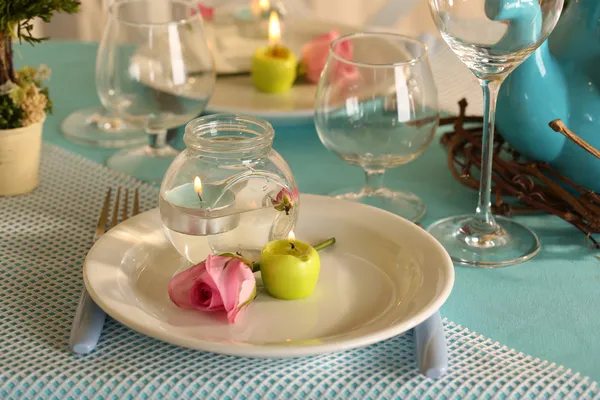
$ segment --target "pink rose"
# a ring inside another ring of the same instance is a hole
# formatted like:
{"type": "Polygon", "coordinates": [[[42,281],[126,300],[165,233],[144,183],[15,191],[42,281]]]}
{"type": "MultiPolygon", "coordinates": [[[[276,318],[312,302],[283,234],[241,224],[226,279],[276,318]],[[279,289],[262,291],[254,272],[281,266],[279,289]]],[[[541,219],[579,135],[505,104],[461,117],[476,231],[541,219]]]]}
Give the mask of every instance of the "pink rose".
{"type": "Polygon", "coordinates": [[[285,198],[283,197],[287,197],[290,202],[290,203],[295,204],[297,201],[299,197],[299,193],[298,188],[296,188],[291,191],[288,190],[284,188],[277,194],[275,201],[276,202],[280,202],[285,198]]]}
{"type": "MultiPolygon", "coordinates": [[[[214,8],[205,6],[201,3],[200,2],[197,6],[200,13],[203,19],[207,21],[211,21],[213,19],[214,15],[214,8]]],[[[191,12],[192,15],[196,15],[197,11],[196,9],[192,9],[191,12]]]]}
{"type": "Polygon", "coordinates": [[[276,210],[281,211],[285,211],[288,216],[290,211],[299,200],[299,192],[297,188],[296,188],[291,191],[287,190],[288,189],[283,188],[277,195],[273,201],[276,210]]]}
{"type": "MultiPolygon", "coordinates": [[[[324,68],[327,60],[331,43],[341,36],[337,30],[333,30],[325,34],[319,36],[303,46],[301,59],[306,71],[306,79],[308,82],[317,83],[324,68]]],[[[354,65],[343,63],[338,60],[332,60],[333,64],[332,67],[333,79],[340,77],[354,77],[359,73],[354,65]]],[[[334,50],[337,55],[347,60],[352,60],[353,54],[353,49],[352,44],[348,39],[340,42],[336,45],[334,50]]]]}
{"type": "Polygon", "coordinates": [[[239,312],[254,299],[256,292],[256,281],[251,268],[238,257],[220,256],[209,255],[206,260],[176,275],[169,281],[168,290],[171,301],[181,308],[190,308],[205,311],[226,311],[229,323],[234,323],[239,312]]]}

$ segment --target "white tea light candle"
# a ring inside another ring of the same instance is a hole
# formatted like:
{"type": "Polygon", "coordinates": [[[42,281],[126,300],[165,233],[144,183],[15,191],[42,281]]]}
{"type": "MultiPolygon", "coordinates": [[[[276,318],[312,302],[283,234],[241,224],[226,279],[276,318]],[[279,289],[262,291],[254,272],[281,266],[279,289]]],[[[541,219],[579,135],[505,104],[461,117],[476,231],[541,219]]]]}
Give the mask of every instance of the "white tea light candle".
{"type": "Polygon", "coordinates": [[[201,181],[198,177],[194,183],[187,183],[166,191],[160,199],[161,214],[164,211],[165,223],[170,229],[183,234],[203,236],[223,233],[235,228],[239,219],[238,215],[233,212],[235,200],[235,195],[229,190],[223,192],[219,186],[211,185],[201,185],[201,181]]]}

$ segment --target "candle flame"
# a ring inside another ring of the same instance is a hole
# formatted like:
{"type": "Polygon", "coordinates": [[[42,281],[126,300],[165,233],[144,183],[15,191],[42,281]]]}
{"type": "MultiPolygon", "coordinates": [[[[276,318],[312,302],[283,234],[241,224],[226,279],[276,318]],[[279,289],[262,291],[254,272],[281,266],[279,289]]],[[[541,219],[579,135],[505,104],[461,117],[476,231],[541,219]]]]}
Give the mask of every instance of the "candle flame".
{"type": "Polygon", "coordinates": [[[275,46],[279,44],[281,37],[281,31],[279,17],[277,11],[271,11],[269,19],[268,33],[269,43],[270,46],[275,46]]]}
{"type": "Polygon", "coordinates": [[[262,13],[269,12],[267,11],[271,8],[270,1],[268,0],[253,0],[250,5],[250,7],[252,14],[256,16],[260,16],[262,13]]]}
{"type": "Polygon", "coordinates": [[[295,235],[293,231],[290,231],[288,235],[288,240],[295,240],[295,235]]]}
{"type": "Polygon", "coordinates": [[[202,184],[201,180],[197,175],[194,180],[194,189],[196,192],[199,198],[202,200],[202,184]]]}
{"type": "Polygon", "coordinates": [[[270,8],[270,4],[269,0],[259,0],[259,1],[258,5],[261,11],[266,11],[270,8]]]}

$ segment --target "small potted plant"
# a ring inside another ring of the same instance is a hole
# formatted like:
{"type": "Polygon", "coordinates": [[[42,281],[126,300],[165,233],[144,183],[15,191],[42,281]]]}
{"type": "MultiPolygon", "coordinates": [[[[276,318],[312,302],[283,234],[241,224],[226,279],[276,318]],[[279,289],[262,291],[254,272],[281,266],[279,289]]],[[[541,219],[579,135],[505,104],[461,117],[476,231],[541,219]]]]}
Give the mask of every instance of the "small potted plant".
{"type": "Polygon", "coordinates": [[[48,93],[48,88],[41,83],[48,78],[50,73],[49,69],[43,65],[37,68],[26,67],[16,70],[13,63],[13,41],[26,42],[33,45],[47,38],[34,37],[32,20],[36,18],[49,22],[55,12],[76,13],[81,3],[77,0],[1,0],[0,5],[0,196],[16,195],[32,191],[38,184],[39,165],[41,146],[42,126],[47,113],[52,112],[52,105],[48,93]]]}

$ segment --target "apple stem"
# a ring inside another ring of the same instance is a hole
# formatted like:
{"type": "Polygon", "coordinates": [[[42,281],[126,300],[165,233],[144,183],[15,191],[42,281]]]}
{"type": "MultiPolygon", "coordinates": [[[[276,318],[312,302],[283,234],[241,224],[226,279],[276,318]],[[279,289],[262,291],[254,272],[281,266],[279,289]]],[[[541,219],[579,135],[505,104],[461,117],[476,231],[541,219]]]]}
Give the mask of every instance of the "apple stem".
{"type": "MultiPolygon", "coordinates": [[[[313,248],[317,251],[319,251],[324,249],[334,244],[335,244],[336,240],[335,238],[331,238],[324,241],[313,246],[313,248]]],[[[260,263],[258,262],[253,262],[252,265],[252,272],[256,272],[260,271],[260,263]]],[[[292,248],[294,247],[292,243],[289,244],[292,244],[292,248]]]]}
{"type": "Polygon", "coordinates": [[[313,246],[315,250],[319,251],[324,249],[332,245],[336,242],[336,239],[335,238],[331,238],[329,239],[324,241],[318,244],[313,246]]]}

